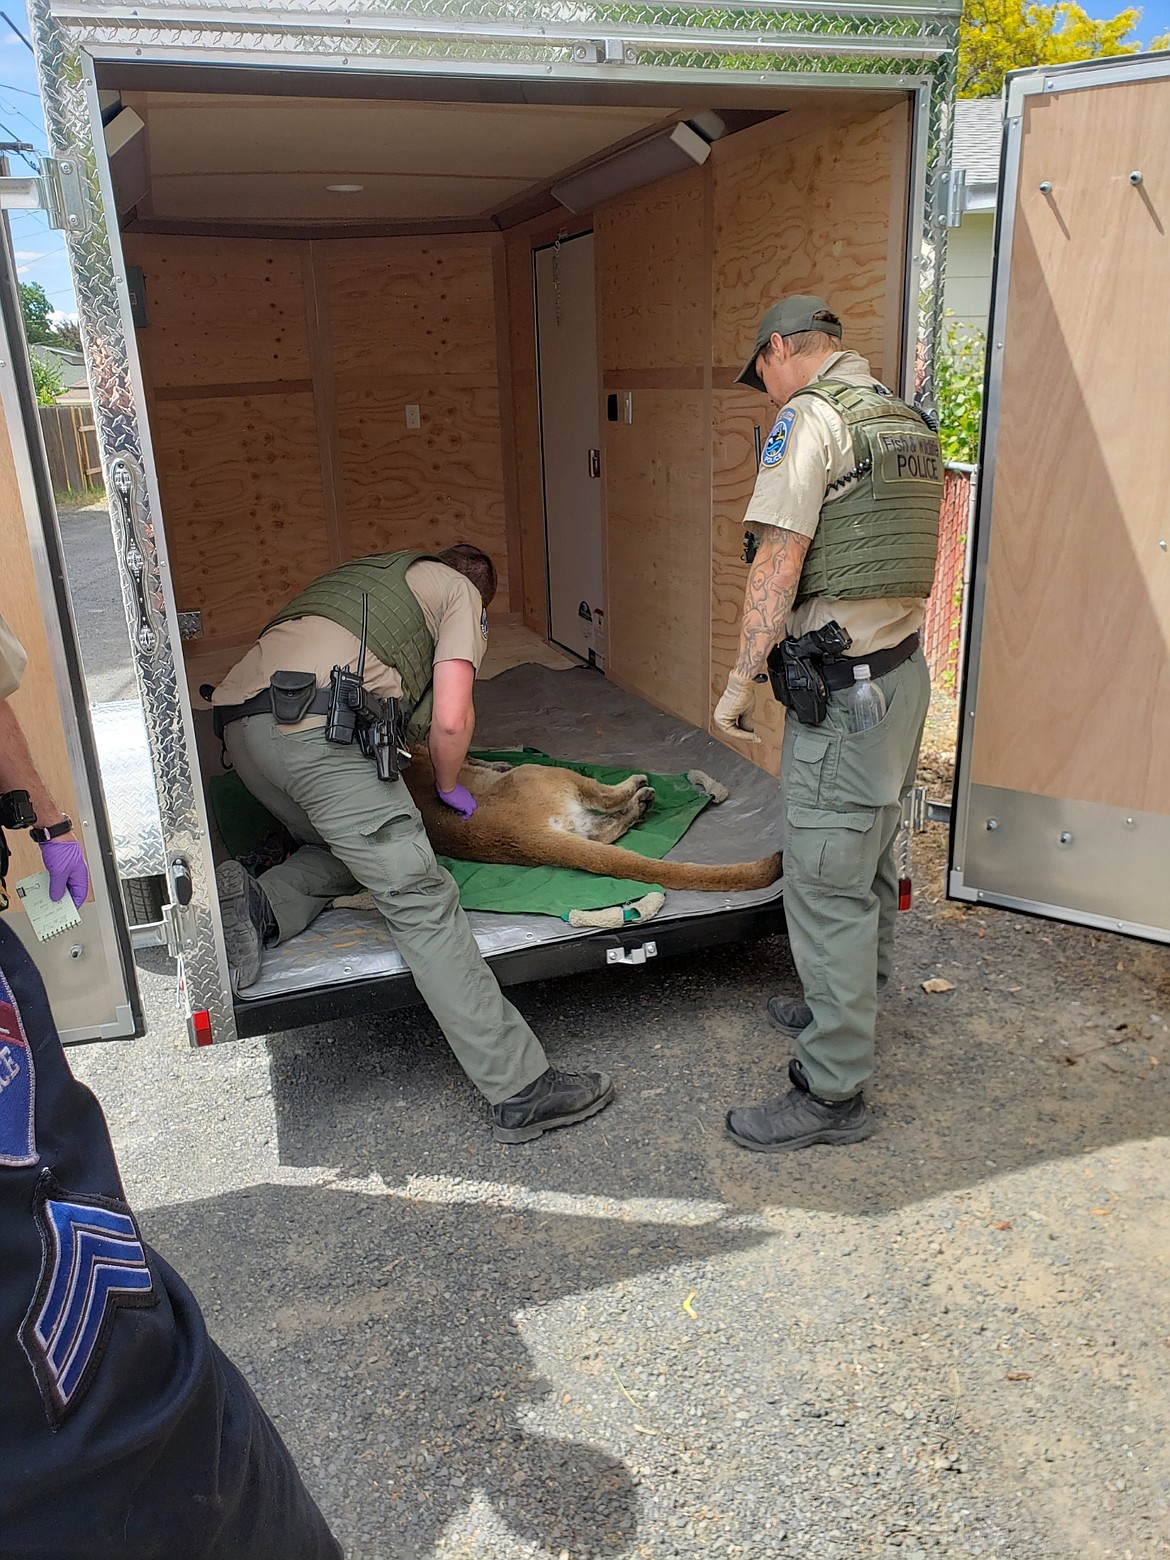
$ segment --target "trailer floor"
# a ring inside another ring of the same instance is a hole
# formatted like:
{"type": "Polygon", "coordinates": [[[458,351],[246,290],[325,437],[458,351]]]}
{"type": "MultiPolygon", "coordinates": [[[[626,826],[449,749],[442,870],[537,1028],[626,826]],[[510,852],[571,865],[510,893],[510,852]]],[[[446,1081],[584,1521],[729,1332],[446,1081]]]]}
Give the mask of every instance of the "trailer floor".
{"type": "MultiPolygon", "coordinates": [[[[703,863],[750,861],[780,848],[780,809],[777,780],[705,733],[622,690],[595,671],[579,666],[520,664],[492,676],[476,690],[476,747],[494,749],[533,746],[569,761],[615,763],[665,774],[700,768],[727,786],[731,794],[725,802],[707,807],[668,856],[703,863]]],[[[331,985],[405,974],[407,967],[377,911],[335,907],[322,914],[303,934],[265,953],[260,978],[237,997],[241,1005],[331,985]]],[[[519,954],[599,935],[547,915],[496,914],[474,910],[468,917],[478,944],[485,957],[519,954]]],[[[669,892],[664,909],[648,926],[647,937],[665,923],[778,902],[783,889],[779,882],[767,888],[727,893],[669,892]]]]}

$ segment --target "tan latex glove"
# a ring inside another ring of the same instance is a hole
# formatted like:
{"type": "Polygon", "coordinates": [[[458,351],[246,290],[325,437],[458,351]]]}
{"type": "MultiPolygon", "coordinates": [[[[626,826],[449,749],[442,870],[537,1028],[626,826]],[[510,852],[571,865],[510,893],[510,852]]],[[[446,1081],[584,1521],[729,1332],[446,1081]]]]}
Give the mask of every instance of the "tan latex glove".
{"type": "Polygon", "coordinates": [[[715,726],[721,733],[733,739],[759,745],[761,739],[754,731],[752,720],[756,696],[754,682],[733,672],[728,675],[727,685],[715,708],[713,717],[715,726]]]}

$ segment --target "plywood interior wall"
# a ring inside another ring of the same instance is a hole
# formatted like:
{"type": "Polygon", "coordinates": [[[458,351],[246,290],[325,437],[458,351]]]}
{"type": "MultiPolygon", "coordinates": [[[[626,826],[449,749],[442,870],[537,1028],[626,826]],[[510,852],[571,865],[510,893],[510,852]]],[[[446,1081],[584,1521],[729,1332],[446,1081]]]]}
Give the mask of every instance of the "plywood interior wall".
{"type": "Polygon", "coordinates": [[[199,653],[247,643],[275,610],[309,579],[351,557],[413,545],[433,550],[463,539],[485,548],[497,562],[502,606],[510,604],[497,348],[497,236],[424,240],[372,239],[303,242],[126,234],[126,260],[144,271],[149,325],[138,331],[177,604],[204,614],[199,653]],[[420,429],[406,428],[405,407],[420,406],[420,429]]]}
{"type": "MultiPolygon", "coordinates": [[[[909,107],[857,110],[796,110],[716,143],[706,165],[595,211],[600,366],[603,394],[631,395],[632,422],[602,420],[607,566],[608,676],[667,710],[708,729],[710,711],[734,660],[746,573],[742,558],[742,517],[756,474],[754,428],[766,435],[776,410],[759,394],[732,387],[764,308],[788,291],[820,291],[847,322],[846,343],[868,356],[876,374],[898,380],[900,357],[909,143],[909,107]]],[[[575,228],[546,222],[537,230],[510,236],[507,251],[511,328],[513,409],[517,435],[526,622],[544,632],[543,559],[531,314],[531,247],[575,228]]],[[[781,730],[780,712],[764,689],[759,702],[764,747],[746,751],[775,771],[781,730]]]]}

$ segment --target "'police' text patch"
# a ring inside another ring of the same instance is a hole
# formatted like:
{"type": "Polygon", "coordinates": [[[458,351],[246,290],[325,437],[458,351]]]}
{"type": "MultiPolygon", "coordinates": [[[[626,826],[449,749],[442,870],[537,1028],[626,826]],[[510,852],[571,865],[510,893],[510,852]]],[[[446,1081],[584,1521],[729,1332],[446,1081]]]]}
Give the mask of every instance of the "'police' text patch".
{"type": "Polygon", "coordinates": [[[786,407],[780,414],[769,436],[762,453],[761,464],[765,467],[776,467],[783,461],[787,452],[790,433],[796,419],[796,409],[786,407]]]}
{"type": "Polygon", "coordinates": [[[925,483],[937,486],[943,480],[938,440],[930,434],[879,432],[875,437],[879,458],[880,477],[886,484],[925,483]]]}

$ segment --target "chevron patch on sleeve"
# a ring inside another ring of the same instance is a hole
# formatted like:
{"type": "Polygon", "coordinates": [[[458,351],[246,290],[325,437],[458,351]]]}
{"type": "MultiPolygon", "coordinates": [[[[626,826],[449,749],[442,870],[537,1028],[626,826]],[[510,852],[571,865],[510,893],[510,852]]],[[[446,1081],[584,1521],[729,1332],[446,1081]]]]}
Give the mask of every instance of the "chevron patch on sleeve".
{"type": "Polygon", "coordinates": [[[44,1254],[39,1283],[20,1333],[20,1341],[32,1365],[51,1425],[57,1429],[81,1400],[98,1371],[119,1309],[154,1306],[158,1299],[136,1222],[126,1206],[111,1200],[67,1195],[47,1171],[41,1178],[34,1198],[34,1214],[39,1226],[44,1254]]]}

